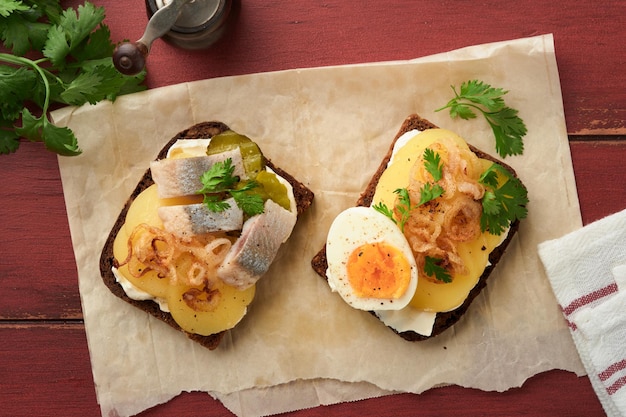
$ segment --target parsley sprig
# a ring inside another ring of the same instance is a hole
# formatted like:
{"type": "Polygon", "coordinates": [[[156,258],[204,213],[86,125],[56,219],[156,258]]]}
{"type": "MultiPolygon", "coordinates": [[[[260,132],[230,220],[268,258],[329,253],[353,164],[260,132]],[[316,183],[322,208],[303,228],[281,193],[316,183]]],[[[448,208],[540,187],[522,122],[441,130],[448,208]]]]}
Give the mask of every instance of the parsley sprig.
{"type": "Polygon", "coordinates": [[[404,231],[404,225],[408,220],[410,216],[411,206],[410,196],[407,188],[400,188],[393,191],[399,196],[399,201],[396,208],[400,214],[399,224],[402,231],[404,231]]]}
{"type": "Polygon", "coordinates": [[[420,201],[412,207],[409,193],[407,188],[399,188],[393,191],[399,196],[398,202],[395,207],[401,217],[397,221],[392,210],[382,202],[373,205],[372,208],[388,217],[396,224],[400,227],[401,231],[404,232],[404,227],[410,216],[411,210],[437,198],[443,194],[444,190],[440,185],[436,184],[427,183],[422,186],[420,193],[420,201]]]}
{"type": "Polygon", "coordinates": [[[526,205],[528,202],[527,190],[519,179],[510,174],[508,171],[499,165],[494,163],[479,177],[479,182],[485,186],[485,193],[482,199],[483,210],[480,221],[482,231],[489,231],[490,234],[499,235],[516,219],[524,219],[527,215],[527,210],[526,205]]]}
{"type": "Polygon", "coordinates": [[[448,270],[444,267],[440,265],[442,259],[426,256],[425,258],[424,271],[426,275],[435,277],[436,280],[446,283],[452,282],[452,277],[448,270]]]}
{"type": "Polygon", "coordinates": [[[426,148],[423,155],[426,170],[431,174],[435,182],[441,180],[443,175],[443,170],[442,172],[443,165],[440,155],[430,148],[426,148]]]}
{"type": "Polygon", "coordinates": [[[229,208],[230,204],[226,202],[224,196],[228,196],[232,197],[237,205],[246,215],[251,216],[264,212],[264,202],[261,194],[249,192],[258,187],[258,183],[252,180],[241,182],[238,176],[234,175],[234,167],[231,157],[223,161],[215,163],[210,169],[203,173],[200,179],[203,185],[202,189],[198,190],[198,194],[204,194],[203,202],[211,212],[222,212],[229,208]]]}
{"type": "Polygon", "coordinates": [[[438,184],[425,183],[422,187],[420,191],[420,200],[416,207],[418,207],[441,196],[445,190],[438,184]]]}
{"type": "Polygon", "coordinates": [[[68,128],[56,127],[49,119],[48,112],[53,105],[81,105],[87,103],[94,104],[104,99],[113,100],[119,95],[144,90],[145,86],[140,85],[145,76],[145,72],[133,77],[123,76],[115,69],[111,58],[114,48],[108,27],[103,22],[105,15],[104,8],[86,2],[75,10],[71,8],[64,10],[58,0],[0,0],[0,38],[11,53],[0,53],[0,154],[12,153],[18,149],[21,137],[34,141],[43,142],[47,149],[65,156],[77,155],[81,153],[74,133],[68,128]]]}
{"type": "Polygon", "coordinates": [[[523,153],[524,147],[522,138],[526,135],[527,129],[523,121],[518,115],[518,111],[505,105],[503,96],[509,92],[500,88],[495,88],[490,85],[478,80],[469,80],[461,84],[459,93],[454,86],[450,86],[456,95],[444,106],[434,111],[439,111],[449,108],[451,118],[459,117],[466,120],[476,118],[476,110],[484,116],[492,129],[495,137],[496,150],[500,156],[519,155],[523,153]]]}
{"type": "MultiPolygon", "coordinates": [[[[404,227],[410,216],[410,211],[439,197],[444,193],[444,188],[437,184],[426,182],[420,190],[420,199],[418,203],[412,206],[409,193],[407,188],[399,188],[393,191],[399,196],[398,202],[395,207],[401,217],[396,221],[393,211],[385,204],[381,202],[372,206],[372,208],[388,217],[392,220],[404,231],[404,227]]],[[[426,148],[423,155],[426,169],[433,177],[434,181],[439,181],[442,177],[442,169],[443,165],[441,161],[440,155],[429,148],[426,148]]]]}

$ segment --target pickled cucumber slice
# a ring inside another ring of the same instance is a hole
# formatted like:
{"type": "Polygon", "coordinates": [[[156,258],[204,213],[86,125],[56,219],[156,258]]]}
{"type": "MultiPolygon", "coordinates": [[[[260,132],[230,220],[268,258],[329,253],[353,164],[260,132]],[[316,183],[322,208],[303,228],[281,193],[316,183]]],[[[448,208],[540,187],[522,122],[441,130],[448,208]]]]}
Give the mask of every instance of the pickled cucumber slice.
{"type": "Polygon", "coordinates": [[[255,180],[259,184],[259,188],[263,194],[264,200],[270,199],[286,210],[290,210],[291,203],[288,194],[287,187],[282,183],[279,180],[275,174],[267,171],[262,171],[257,176],[255,180]]]}
{"type": "Polygon", "coordinates": [[[257,174],[263,170],[265,166],[262,154],[257,144],[247,137],[230,130],[229,130],[212,137],[207,149],[207,155],[219,154],[239,147],[243,158],[244,168],[250,178],[255,178],[257,174]]]}

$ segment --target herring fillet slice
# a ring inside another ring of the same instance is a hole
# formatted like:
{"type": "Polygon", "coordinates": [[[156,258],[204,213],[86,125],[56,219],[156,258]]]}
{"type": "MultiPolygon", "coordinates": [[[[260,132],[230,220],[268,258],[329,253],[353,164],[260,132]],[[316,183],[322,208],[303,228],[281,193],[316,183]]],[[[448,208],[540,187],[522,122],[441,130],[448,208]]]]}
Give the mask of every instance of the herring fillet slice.
{"type": "Polygon", "coordinates": [[[267,200],[264,207],[264,213],[254,216],[245,222],[240,237],[230,250],[217,271],[218,277],[227,284],[243,290],[256,283],[261,276],[266,273],[274,259],[282,243],[288,239],[296,222],[297,215],[283,208],[271,200],[267,200]]]}
{"type": "Polygon", "coordinates": [[[205,204],[201,203],[186,205],[163,206],[158,208],[158,214],[163,222],[165,230],[178,236],[185,238],[212,232],[241,230],[243,223],[243,212],[237,205],[233,197],[224,201],[230,206],[225,210],[220,212],[211,212],[205,204]]]}
{"type": "Polygon", "coordinates": [[[235,169],[233,175],[240,177],[242,179],[247,179],[240,150],[238,148],[218,154],[185,158],[168,158],[150,162],[150,168],[153,180],[158,185],[158,194],[160,198],[170,198],[191,195],[195,195],[203,186],[201,179],[202,175],[218,162],[222,162],[230,158],[235,169]]]}

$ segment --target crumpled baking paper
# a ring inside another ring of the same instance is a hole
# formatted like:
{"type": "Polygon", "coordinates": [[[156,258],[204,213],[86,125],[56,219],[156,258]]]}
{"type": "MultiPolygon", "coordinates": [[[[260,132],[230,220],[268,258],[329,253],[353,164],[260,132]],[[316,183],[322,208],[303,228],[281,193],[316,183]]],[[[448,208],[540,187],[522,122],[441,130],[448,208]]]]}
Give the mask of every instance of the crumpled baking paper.
{"type": "Polygon", "coordinates": [[[257,416],[399,392],[419,393],[445,383],[487,390],[503,391],[521,385],[528,377],[554,368],[585,373],[536,252],[537,243],[558,237],[582,226],[563,110],[552,35],[545,35],[470,47],[408,61],[292,70],[212,79],[158,88],[90,106],[57,110],[53,115],[56,124],[73,128],[83,152],[81,156],[58,158],[78,270],[81,298],[97,396],[104,416],[129,416],[174,397],[182,391],[206,391],[239,416],[257,416]],[[310,268],[310,260],[322,246],[333,217],[353,204],[380,162],[405,117],[414,112],[442,127],[456,131],[480,149],[495,154],[493,134],[484,119],[452,120],[446,112],[434,112],[454,95],[450,87],[474,78],[510,91],[504,98],[509,106],[518,109],[528,128],[524,155],[506,158],[529,188],[529,214],[486,287],[460,322],[446,333],[425,342],[409,343],[395,335],[370,314],[348,308],[310,268]],[[217,350],[211,352],[112,295],[100,280],[98,260],[109,231],[135,185],[163,145],[178,132],[195,123],[217,119],[257,141],[267,156],[316,192],[315,203],[301,219],[268,274],[258,284],[256,297],[245,319],[229,333],[217,350]]]}

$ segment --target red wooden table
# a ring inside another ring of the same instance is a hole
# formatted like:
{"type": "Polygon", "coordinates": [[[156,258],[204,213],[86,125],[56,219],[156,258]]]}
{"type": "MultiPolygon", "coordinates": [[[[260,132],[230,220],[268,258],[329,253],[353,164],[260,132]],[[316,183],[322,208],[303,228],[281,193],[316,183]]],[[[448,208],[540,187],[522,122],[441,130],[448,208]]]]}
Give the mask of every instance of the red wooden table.
{"type": "MultiPolygon", "coordinates": [[[[597,3],[591,0],[571,2],[431,1],[284,1],[244,0],[234,30],[210,50],[188,52],[157,41],[149,58],[149,88],[206,78],[305,67],[409,59],[471,45],[550,33],[554,34],[567,124],[583,220],[587,223],[626,208],[626,170],[622,169],[626,148],[626,31],[622,23],[626,15],[626,4],[622,1],[597,3]]],[[[77,276],[56,156],[44,150],[41,144],[23,143],[16,154],[0,157],[1,192],[0,203],[0,416],[99,416],[81,312],[77,276]]],[[[455,387],[436,388],[421,395],[404,394],[295,412],[293,416],[459,415],[524,415],[597,416],[605,414],[586,377],[579,378],[571,373],[555,370],[532,377],[522,387],[499,394],[455,387]]],[[[113,40],[139,39],[147,20],[143,0],[93,0],[94,5],[105,6],[113,40]]],[[[228,410],[205,394],[183,394],[166,404],[144,412],[142,416],[200,415],[207,416],[229,415],[228,410]]],[[[62,1],[64,6],[78,5],[80,1],[62,1]]]]}

